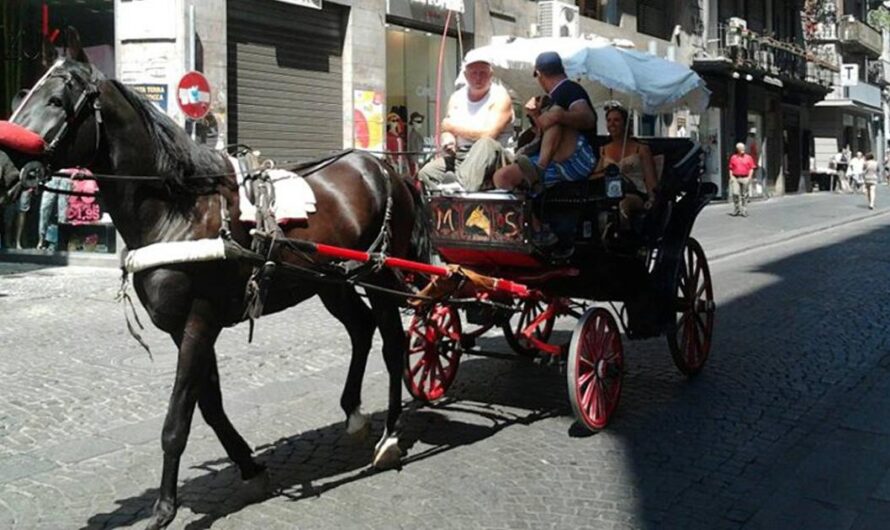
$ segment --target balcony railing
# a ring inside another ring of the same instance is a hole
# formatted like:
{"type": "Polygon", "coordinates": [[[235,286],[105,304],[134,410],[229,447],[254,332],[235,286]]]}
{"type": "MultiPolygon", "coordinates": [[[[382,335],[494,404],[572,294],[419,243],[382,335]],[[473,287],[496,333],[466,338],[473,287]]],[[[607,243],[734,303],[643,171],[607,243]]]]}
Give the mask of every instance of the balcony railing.
{"type": "Polygon", "coordinates": [[[838,24],[838,39],[844,46],[856,51],[876,57],[880,56],[882,51],[882,38],[880,33],[868,25],[851,17],[847,17],[840,20],[838,24]]]}
{"type": "Polygon", "coordinates": [[[860,81],[856,86],[843,87],[845,99],[847,99],[877,108],[881,108],[881,89],[873,84],[860,81]]]}
{"type": "Polygon", "coordinates": [[[819,84],[829,88],[833,83],[833,76],[839,69],[836,63],[836,56],[832,55],[817,56],[814,50],[809,50],[797,44],[786,42],[739,27],[722,24],[718,26],[717,38],[708,40],[707,51],[709,56],[730,61],[739,67],[776,77],[819,84]]]}

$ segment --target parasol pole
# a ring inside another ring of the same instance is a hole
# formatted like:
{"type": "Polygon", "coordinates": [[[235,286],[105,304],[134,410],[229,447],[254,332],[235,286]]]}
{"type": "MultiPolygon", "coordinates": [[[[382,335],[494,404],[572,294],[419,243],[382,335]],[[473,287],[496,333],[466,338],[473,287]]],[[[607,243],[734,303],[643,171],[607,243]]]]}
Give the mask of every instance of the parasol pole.
{"type": "Polygon", "coordinates": [[[435,119],[436,126],[435,133],[435,143],[436,151],[439,151],[441,144],[441,109],[440,105],[441,101],[442,77],[442,73],[447,35],[452,12],[449,8],[447,13],[439,49],[439,54],[437,67],[436,90],[436,96],[435,119]]]}

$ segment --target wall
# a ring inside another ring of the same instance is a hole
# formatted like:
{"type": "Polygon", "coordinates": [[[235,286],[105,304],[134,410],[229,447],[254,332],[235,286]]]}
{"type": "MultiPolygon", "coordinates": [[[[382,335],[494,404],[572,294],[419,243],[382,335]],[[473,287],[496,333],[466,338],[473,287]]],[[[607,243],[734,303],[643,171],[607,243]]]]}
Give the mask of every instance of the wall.
{"type": "Polygon", "coordinates": [[[339,1],[334,3],[351,6],[343,49],[343,95],[344,99],[343,146],[350,147],[354,145],[353,115],[354,101],[354,90],[374,90],[385,94],[386,86],[386,65],[385,26],[386,0],[356,0],[352,1],[339,1]]]}
{"type": "Polygon", "coordinates": [[[227,104],[227,63],[226,0],[186,0],[187,5],[195,5],[196,19],[195,29],[199,43],[197,61],[208,81],[211,87],[211,112],[216,125],[219,140],[209,146],[223,148],[227,138],[228,109],[227,104]]]}
{"type": "Polygon", "coordinates": [[[116,77],[125,84],[158,84],[167,86],[167,113],[177,121],[183,123],[184,119],[175,101],[174,93],[179,79],[185,71],[185,33],[186,29],[185,0],[135,0],[127,2],[115,0],[115,25],[116,77]]]}

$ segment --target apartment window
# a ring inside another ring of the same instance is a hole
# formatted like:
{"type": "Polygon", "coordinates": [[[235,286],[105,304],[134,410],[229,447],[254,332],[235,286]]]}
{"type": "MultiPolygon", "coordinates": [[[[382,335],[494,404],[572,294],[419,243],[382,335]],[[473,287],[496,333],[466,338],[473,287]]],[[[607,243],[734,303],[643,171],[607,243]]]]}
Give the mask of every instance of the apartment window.
{"type": "Polygon", "coordinates": [[[603,10],[601,4],[603,0],[576,0],[576,4],[579,8],[581,15],[590,18],[598,20],[602,20],[602,14],[603,10]]]}
{"type": "Polygon", "coordinates": [[[638,32],[657,37],[666,40],[670,38],[670,32],[673,28],[669,24],[668,17],[663,0],[640,0],[638,7],[638,32]]]}

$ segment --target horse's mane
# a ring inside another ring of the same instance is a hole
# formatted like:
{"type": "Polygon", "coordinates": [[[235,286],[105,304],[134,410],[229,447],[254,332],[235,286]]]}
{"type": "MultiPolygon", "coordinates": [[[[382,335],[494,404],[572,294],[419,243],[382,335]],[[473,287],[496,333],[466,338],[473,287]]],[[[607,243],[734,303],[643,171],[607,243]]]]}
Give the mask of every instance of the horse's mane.
{"type": "Polygon", "coordinates": [[[173,196],[205,194],[213,192],[219,183],[219,176],[227,174],[229,170],[222,156],[208,148],[195,144],[175,122],[144,97],[116,80],[109,80],[139,115],[143,122],[153,144],[156,169],[173,196]],[[200,178],[205,175],[211,178],[200,178]]]}

